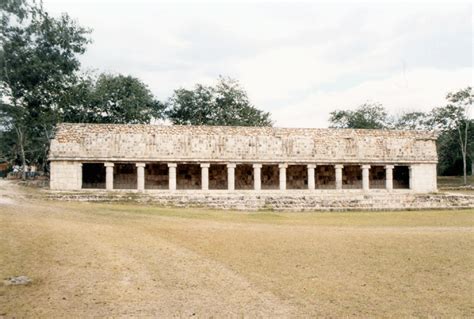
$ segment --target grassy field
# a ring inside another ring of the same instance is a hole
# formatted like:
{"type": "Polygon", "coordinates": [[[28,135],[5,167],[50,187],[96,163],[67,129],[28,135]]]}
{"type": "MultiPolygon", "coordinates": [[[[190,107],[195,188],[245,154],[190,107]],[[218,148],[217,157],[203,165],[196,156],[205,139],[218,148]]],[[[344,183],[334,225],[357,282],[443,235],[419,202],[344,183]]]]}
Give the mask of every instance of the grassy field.
{"type": "MultiPolygon", "coordinates": [[[[459,187],[464,186],[464,181],[462,176],[438,176],[437,180],[438,186],[439,188],[448,187],[459,187]]],[[[467,176],[467,181],[468,185],[474,185],[474,176],[467,176]]]]}
{"type": "Polygon", "coordinates": [[[0,182],[0,277],[26,275],[34,280],[29,286],[0,286],[0,317],[117,317],[121,316],[160,317],[222,317],[233,316],[262,317],[344,317],[472,317],[474,313],[474,211],[467,210],[457,211],[320,213],[260,213],[228,212],[199,209],[169,209],[136,205],[50,202],[30,198],[22,189],[0,182]]]}

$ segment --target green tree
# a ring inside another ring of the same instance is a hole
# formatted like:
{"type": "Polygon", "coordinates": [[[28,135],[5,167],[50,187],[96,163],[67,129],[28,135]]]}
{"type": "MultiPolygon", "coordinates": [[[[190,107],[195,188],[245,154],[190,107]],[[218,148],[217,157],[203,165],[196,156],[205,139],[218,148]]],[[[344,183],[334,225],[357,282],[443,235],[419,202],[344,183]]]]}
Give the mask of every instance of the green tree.
{"type": "Polygon", "coordinates": [[[385,108],[379,103],[364,103],[356,108],[355,110],[337,110],[330,113],[330,127],[337,128],[369,129],[382,129],[390,127],[391,123],[385,108]]]}
{"type": "Polygon", "coordinates": [[[456,92],[449,93],[446,97],[448,104],[445,106],[433,109],[432,114],[432,120],[435,127],[444,132],[454,131],[457,132],[457,142],[462,155],[463,169],[464,184],[467,185],[467,161],[469,140],[469,136],[471,117],[471,111],[474,98],[472,87],[468,87],[456,92]]]}
{"type": "Polygon", "coordinates": [[[65,13],[58,18],[52,17],[43,9],[42,5],[22,0],[7,0],[0,3],[1,16],[0,35],[1,39],[0,60],[0,129],[2,133],[1,154],[6,154],[11,160],[20,162],[25,170],[27,163],[37,163],[46,168],[49,145],[56,124],[61,122],[126,123],[148,123],[153,119],[162,117],[164,105],[155,100],[147,86],[138,79],[130,76],[103,74],[97,77],[79,73],[80,63],[78,57],[85,52],[86,46],[90,41],[88,37],[90,30],[80,26],[65,13]]]}
{"type": "Polygon", "coordinates": [[[166,111],[166,115],[173,124],[188,125],[219,125],[228,126],[232,125],[239,126],[271,126],[272,122],[270,118],[270,114],[262,111],[256,108],[251,104],[245,91],[235,79],[220,77],[215,87],[197,84],[193,90],[183,89],[176,90],[168,102],[168,107],[166,111]]]}
{"type": "Polygon", "coordinates": [[[393,127],[397,129],[416,130],[431,130],[432,128],[429,118],[429,114],[422,112],[407,112],[401,114],[393,120],[393,127]]]}
{"type": "Polygon", "coordinates": [[[12,138],[4,142],[14,143],[9,148],[17,150],[20,161],[25,169],[27,161],[35,161],[40,157],[44,159],[55,124],[58,120],[58,99],[75,83],[75,74],[80,66],[78,55],[84,53],[90,31],[80,26],[66,14],[56,18],[51,17],[43,9],[42,5],[15,0],[5,0],[0,7],[1,12],[0,37],[1,41],[0,56],[0,114],[3,130],[8,130],[15,134],[7,134],[12,138]]]}
{"type": "Polygon", "coordinates": [[[96,78],[89,76],[83,76],[73,88],[61,98],[61,109],[63,120],[67,122],[108,123],[126,124],[149,123],[154,119],[158,119],[163,117],[164,104],[156,100],[146,85],[138,79],[131,76],[105,74],[101,74],[96,78]]]}

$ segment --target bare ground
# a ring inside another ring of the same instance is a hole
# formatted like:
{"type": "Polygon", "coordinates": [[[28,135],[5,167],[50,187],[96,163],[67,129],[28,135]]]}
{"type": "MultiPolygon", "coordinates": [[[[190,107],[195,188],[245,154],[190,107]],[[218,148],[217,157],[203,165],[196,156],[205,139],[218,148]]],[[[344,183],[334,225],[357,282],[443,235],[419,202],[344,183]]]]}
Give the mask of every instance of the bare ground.
{"type": "Polygon", "coordinates": [[[196,209],[172,209],[122,204],[67,203],[41,200],[34,191],[0,180],[0,279],[12,276],[25,275],[33,279],[33,283],[26,286],[0,286],[0,316],[11,317],[191,317],[308,317],[313,316],[336,317],[398,317],[403,316],[470,317],[474,316],[474,211],[446,211],[359,213],[256,213],[226,212],[196,209]]]}

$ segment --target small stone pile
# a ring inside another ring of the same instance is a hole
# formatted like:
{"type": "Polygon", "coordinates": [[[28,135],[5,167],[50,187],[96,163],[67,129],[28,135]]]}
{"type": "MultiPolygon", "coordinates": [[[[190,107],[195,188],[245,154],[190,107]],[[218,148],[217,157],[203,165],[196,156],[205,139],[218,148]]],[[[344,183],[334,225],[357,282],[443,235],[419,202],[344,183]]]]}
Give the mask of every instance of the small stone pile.
{"type": "Polygon", "coordinates": [[[3,281],[5,285],[27,285],[31,283],[32,281],[33,280],[26,276],[21,275],[23,276],[9,277],[7,278],[3,281]]]}

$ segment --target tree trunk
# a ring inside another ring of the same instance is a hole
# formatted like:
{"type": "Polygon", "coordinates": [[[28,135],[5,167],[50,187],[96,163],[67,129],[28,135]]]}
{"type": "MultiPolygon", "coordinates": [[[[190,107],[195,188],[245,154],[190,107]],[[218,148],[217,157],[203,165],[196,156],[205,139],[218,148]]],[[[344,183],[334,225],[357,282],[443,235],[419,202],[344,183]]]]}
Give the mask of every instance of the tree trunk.
{"type": "Polygon", "coordinates": [[[26,180],[26,171],[27,169],[25,152],[24,147],[24,140],[23,133],[19,127],[15,127],[17,134],[18,138],[18,142],[20,149],[20,155],[22,163],[22,180],[26,180]]]}
{"type": "Polygon", "coordinates": [[[467,167],[466,154],[464,151],[462,155],[463,161],[463,177],[464,185],[467,185],[467,167]]]}
{"type": "Polygon", "coordinates": [[[469,122],[467,119],[466,121],[464,133],[463,155],[463,160],[464,178],[464,185],[467,185],[467,154],[468,138],[469,122]]]}
{"type": "Polygon", "coordinates": [[[461,148],[462,157],[463,163],[463,181],[464,185],[467,185],[467,158],[466,160],[467,154],[467,136],[468,124],[467,122],[465,127],[464,134],[464,140],[463,137],[463,133],[459,125],[457,129],[459,136],[459,144],[461,148]]]}

